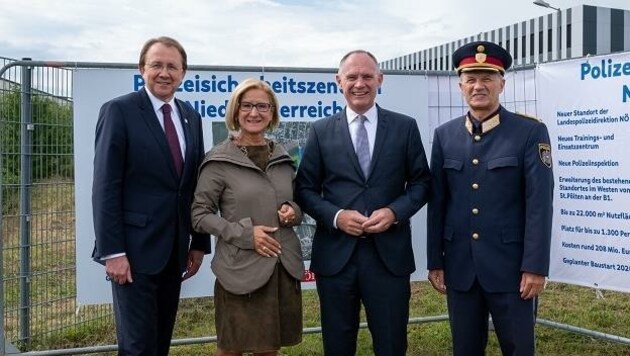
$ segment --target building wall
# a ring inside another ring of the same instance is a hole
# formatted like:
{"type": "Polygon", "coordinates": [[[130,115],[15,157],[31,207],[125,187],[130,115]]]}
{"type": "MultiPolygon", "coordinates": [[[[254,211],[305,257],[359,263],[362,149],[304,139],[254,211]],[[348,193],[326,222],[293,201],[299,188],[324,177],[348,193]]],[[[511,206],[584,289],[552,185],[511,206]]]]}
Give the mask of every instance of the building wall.
{"type": "Polygon", "coordinates": [[[381,62],[381,69],[447,71],[452,70],[451,54],[457,48],[472,41],[483,40],[495,42],[507,49],[514,57],[514,66],[524,66],[543,62],[582,57],[588,55],[597,55],[630,50],[630,11],[585,5],[581,5],[485,32],[381,62]]]}

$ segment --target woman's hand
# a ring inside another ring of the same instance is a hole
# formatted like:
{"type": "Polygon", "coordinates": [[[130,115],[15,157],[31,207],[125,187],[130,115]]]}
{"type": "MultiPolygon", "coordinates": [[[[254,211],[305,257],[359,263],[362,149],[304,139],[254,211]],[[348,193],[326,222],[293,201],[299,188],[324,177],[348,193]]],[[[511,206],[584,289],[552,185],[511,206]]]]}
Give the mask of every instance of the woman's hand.
{"type": "Polygon", "coordinates": [[[295,221],[296,217],[296,215],[295,211],[291,205],[286,203],[281,205],[281,208],[277,211],[280,225],[284,227],[289,227],[293,225],[295,221]]]}
{"type": "Polygon", "coordinates": [[[278,257],[281,253],[281,247],[278,241],[271,237],[268,233],[272,233],[277,231],[278,227],[270,227],[262,225],[257,225],[253,227],[254,231],[254,247],[256,252],[263,256],[268,257],[278,257]]]}

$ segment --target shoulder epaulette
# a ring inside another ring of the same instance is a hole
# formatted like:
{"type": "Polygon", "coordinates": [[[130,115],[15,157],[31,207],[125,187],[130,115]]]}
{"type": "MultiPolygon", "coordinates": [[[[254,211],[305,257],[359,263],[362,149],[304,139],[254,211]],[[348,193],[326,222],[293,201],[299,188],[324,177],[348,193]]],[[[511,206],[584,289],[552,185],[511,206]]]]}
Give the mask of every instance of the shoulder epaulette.
{"type": "Polygon", "coordinates": [[[527,119],[534,120],[540,122],[541,120],[537,118],[536,117],[526,113],[516,112],[517,115],[527,119]]]}

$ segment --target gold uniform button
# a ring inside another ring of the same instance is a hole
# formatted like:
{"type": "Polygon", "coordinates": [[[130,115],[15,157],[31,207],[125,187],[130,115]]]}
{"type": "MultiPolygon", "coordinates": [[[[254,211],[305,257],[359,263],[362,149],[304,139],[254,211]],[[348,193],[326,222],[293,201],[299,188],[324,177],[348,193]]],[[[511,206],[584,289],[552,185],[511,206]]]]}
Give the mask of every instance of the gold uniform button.
{"type": "Polygon", "coordinates": [[[478,165],[479,163],[479,159],[476,158],[472,160],[472,164],[474,165],[478,165]]]}
{"type": "Polygon", "coordinates": [[[479,188],[479,184],[475,183],[472,184],[472,189],[477,190],[479,188]]]}
{"type": "Polygon", "coordinates": [[[475,240],[479,239],[480,235],[477,233],[473,233],[472,236],[473,239],[475,240]]]}
{"type": "Polygon", "coordinates": [[[479,214],[479,209],[475,208],[472,209],[472,214],[477,215],[479,214]]]}
{"type": "Polygon", "coordinates": [[[474,138],[474,140],[478,142],[479,141],[481,140],[481,136],[479,135],[475,135],[474,138]]]}

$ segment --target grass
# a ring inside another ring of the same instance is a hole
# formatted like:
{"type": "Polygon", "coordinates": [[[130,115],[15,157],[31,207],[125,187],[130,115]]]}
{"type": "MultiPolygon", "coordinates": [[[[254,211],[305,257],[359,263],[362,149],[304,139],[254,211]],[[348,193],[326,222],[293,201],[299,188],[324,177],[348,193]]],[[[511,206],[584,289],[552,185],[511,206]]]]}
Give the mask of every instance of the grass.
{"type": "MultiPolygon", "coordinates": [[[[31,338],[28,344],[21,344],[23,350],[46,350],[115,344],[115,330],[110,306],[87,306],[76,313],[74,269],[74,193],[72,185],[65,182],[61,184],[44,184],[33,186],[33,213],[31,227],[31,268],[36,274],[31,279],[31,338]]],[[[593,289],[557,283],[550,283],[540,299],[539,318],[610,334],[630,338],[630,298],[624,293],[604,291],[601,298],[593,289]]],[[[2,226],[4,264],[3,268],[5,313],[4,317],[5,331],[10,340],[16,340],[19,327],[19,216],[15,213],[3,215],[2,226]]],[[[537,324],[536,330],[538,355],[630,355],[630,346],[606,341],[537,324]]],[[[182,299],[173,339],[215,336],[214,323],[214,308],[212,298],[182,299]]],[[[451,341],[448,321],[412,324],[408,328],[408,355],[450,355],[451,341]]],[[[411,317],[446,315],[446,299],[433,290],[427,282],[413,282],[410,312],[411,317]]],[[[322,355],[321,334],[307,334],[300,345],[280,350],[282,355],[322,355]]],[[[312,289],[303,292],[304,302],[304,327],[316,327],[320,325],[317,294],[312,289]]],[[[171,354],[176,356],[213,354],[217,345],[210,343],[171,347],[171,354]]],[[[362,329],[359,333],[357,355],[372,355],[369,331],[362,329]]],[[[491,332],[487,355],[500,355],[498,343],[491,332]]]]}
{"type": "MultiPolygon", "coordinates": [[[[540,300],[539,317],[544,319],[629,338],[630,325],[630,303],[626,294],[615,292],[603,292],[603,298],[598,298],[592,289],[550,282],[540,300]]],[[[606,341],[540,325],[536,325],[538,355],[595,355],[618,356],[630,354],[630,346],[606,341]]],[[[213,320],[214,310],[212,298],[183,299],[179,310],[174,339],[215,336],[213,320]]],[[[450,329],[447,321],[418,324],[410,324],[408,328],[408,355],[451,355],[450,329]]],[[[102,324],[96,329],[62,335],[52,344],[42,345],[49,348],[70,347],[111,344],[115,342],[113,320],[102,324]]],[[[441,315],[446,313],[445,298],[433,291],[427,282],[413,282],[410,316],[415,317],[441,315]]],[[[281,349],[281,355],[303,356],[310,355],[322,355],[322,346],[321,334],[307,334],[300,345],[281,349]]],[[[304,294],[304,327],[319,327],[319,313],[316,291],[306,290],[304,294]]],[[[171,348],[171,355],[179,356],[200,355],[210,355],[216,351],[216,344],[210,344],[175,346],[171,348]]],[[[357,355],[372,355],[370,334],[365,328],[359,332],[357,355]]],[[[491,331],[486,355],[501,355],[500,350],[495,336],[491,331]]],[[[103,355],[112,356],[116,353],[104,353],[103,355]]]]}

